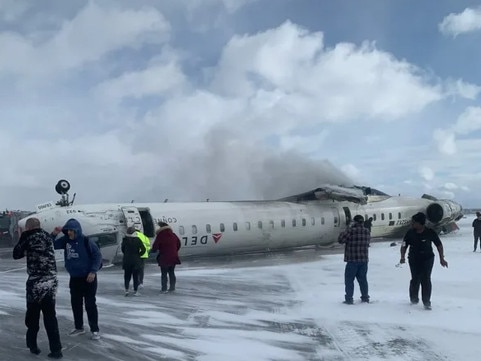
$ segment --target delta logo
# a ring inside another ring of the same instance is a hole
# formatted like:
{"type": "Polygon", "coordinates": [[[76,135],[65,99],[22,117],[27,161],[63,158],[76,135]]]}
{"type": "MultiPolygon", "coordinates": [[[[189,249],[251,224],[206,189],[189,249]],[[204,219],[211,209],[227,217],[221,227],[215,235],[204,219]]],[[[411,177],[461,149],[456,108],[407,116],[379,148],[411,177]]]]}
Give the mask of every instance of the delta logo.
{"type": "Polygon", "coordinates": [[[216,244],[218,243],[222,236],[222,233],[214,233],[216,234],[212,234],[213,239],[216,244]]]}

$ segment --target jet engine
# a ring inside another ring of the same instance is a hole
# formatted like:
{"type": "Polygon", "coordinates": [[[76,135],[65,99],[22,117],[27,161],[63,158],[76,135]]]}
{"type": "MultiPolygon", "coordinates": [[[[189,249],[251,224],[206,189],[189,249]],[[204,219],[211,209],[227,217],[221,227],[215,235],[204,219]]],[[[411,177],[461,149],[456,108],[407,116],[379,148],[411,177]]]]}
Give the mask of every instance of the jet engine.
{"type": "Polygon", "coordinates": [[[428,221],[433,224],[442,226],[458,220],[462,218],[462,207],[457,203],[453,201],[449,200],[436,200],[427,207],[426,212],[426,216],[428,221]]]}

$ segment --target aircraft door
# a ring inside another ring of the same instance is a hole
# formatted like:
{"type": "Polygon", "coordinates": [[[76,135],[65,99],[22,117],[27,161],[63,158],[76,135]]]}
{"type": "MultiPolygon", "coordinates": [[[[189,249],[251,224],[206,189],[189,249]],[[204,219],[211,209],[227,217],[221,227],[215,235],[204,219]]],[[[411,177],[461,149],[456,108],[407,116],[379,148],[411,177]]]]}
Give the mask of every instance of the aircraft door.
{"type": "Polygon", "coordinates": [[[122,207],[121,209],[124,215],[126,222],[126,226],[129,227],[134,227],[138,230],[143,233],[144,231],[142,220],[139,210],[135,207],[122,207]]]}

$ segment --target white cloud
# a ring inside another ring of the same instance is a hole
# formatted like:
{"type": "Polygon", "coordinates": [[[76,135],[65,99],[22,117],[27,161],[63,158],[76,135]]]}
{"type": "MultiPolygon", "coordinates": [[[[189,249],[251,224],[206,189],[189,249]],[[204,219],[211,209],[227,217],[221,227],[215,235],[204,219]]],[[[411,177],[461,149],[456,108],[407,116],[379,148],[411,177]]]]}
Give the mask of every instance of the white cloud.
{"type": "Polygon", "coordinates": [[[440,129],[436,129],[433,134],[433,137],[437,145],[439,152],[446,155],[454,155],[457,151],[456,143],[456,139],[455,135],[453,131],[440,129]]]}
{"type": "Polygon", "coordinates": [[[458,118],[455,125],[454,124],[453,129],[457,134],[464,135],[468,134],[481,129],[481,107],[468,107],[458,118]]]}
{"type": "MultiPolygon", "coordinates": [[[[451,169],[449,164],[435,164],[435,155],[420,147],[413,126],[422,114],[428,132],[435,124],[429,113],[431,105],[444,104],[446,93],[472,99],[478,95],[478,88],[464,80],[445,82],[367,41],[361,44],[341,43],[326,47],[322,32],[313,32],[287,21],[278,27],[249,34],[237,34],[221,48],[209,49],[210,37],[201,38],[204,54],[190,53],[189,42],[177,44],[175,39],[186,29],[171,29],[164,16],[155,8],[128,8],[126,2],[89,3],[75,14],[69,14],[57,28],[39,28],[39,33],[0,33],[5,56],[0,58],[0,87],[8,90],[0,100],[0,148],[3,154],[16,150],[3,169],[8,175],[1,179],[0,197],[8,204],[34,205],[54,196],[53,186],[59,178],[69,178],[80,202],[131,200],[158,200],[235,199],[280,197],[311,189],[322,183],[349,184],[350,178],[371,177],[375,183],[390,186],[394,194],[403,193],[403,188],[398,189],[397,178],[419,180],[410,184],[417,194],[423,187],[419,179],[419,164],[429,164],[430,169],[451,169]],[[334,159],[343,169],[332,167],[324,158],[334,159]],[[11,84],[24,85],[11,93],[11,84]],[[421,161],[419,154],[424,154],[431,159],[421,161]],[[403,138],[408,144],[399,150],[403,138]],[[365,151],[376,155],[364,158],[365,151]],[[28,86],[36,80],[35,87],[28,86]]],[[[448,129],[440,147],[450,154],[456,153],[456,130],[448,129]]],[[[451,179],[437,179],[436,190],[451,179]]],[[[423,180],[431,184],[433,178],[425,172],[423,180]]],[[[226,10],[237,11],[233,1],[226,10]]],[[[454,179],[453,184],[473,184],[454,179]]],[[[458,130],[467,127],[460,120],[458,130]]],[[[459,149],[467,149],[463,141],[459,149]]]]}
{"type": "Polygon", "coordinates": [[[135,10],[106,7],[101,6],[98,1],[90,0],[73,19],[64,22],[59,31],[42,43],[37,44],[28,36],[24,36],[14,33],[0,33],[0,42],[2,46],[2,57],[0,57],[0,75],[10,73],[21,75],[34,75],[46,77],[50,77],[59,72],[83,66],[88,63],[97,61],[112,51],[127,47],[136,48],[147,42],[155,43],[164,42],[168,37],[170,28],[168,23],[162,14],[153,8],[144,8],[140,10],[135,10]]]}
{"type": "Polygon", "coordinates": [[[481,7],[476,8],[466,8],[463,12],[459,13],[452,13],[446,16],[439,25],[439,29],[443,34],[456,36],[460,34],[476,31],[481,29],[481,7]]]}
{"type": "Polygon", "coordinates": [[[455,184],[451,182],[449,182],[444,184],[444,188],[447,190],[456,190],[460,188],[455,184]]]}
{"type": "Polygon", "coordinates": [[[424,182],[423,185],[426,191],[430,191],[434,188],[433,187],[430,183],[426,182],[424,182]]]}
{"type": "Polygon", "coordinates": [[[475,100],[481,91],[481,87],[477,85],[466,82],[460,79],[454,81],[446,81],[446,96],[460,96],[466,99],[475,100]]]}
{"type": "Polygon", "coordinates": [[[418,68],[406,62],[398,60],[388,53],[378,50],[371,43],[365,43],[360,47],[347,43],[341,43],[330,49],[324,47],[322,33],[310,33],[306,30],[287,21],[278,28],[250,36],[235,36],[224,49],[214,80],[214,90],[238,97],[247,97],[257,93],[259,88],[269,91],[278,91],[284,112],[289,117],[296,116],[299,121],[308,121],[299,116],[307,114],[320,114],[316,117],[309,116],[310,121],[343,121],[354,118],[374,118],[388,120],[394,120],[406,115],[418,112],[431,103],[441,99],[442,93],[440,86],[429,84],[418,68]]]}
{"type": "Polygon", "coordinates": [[[189,0],[176,0],[183,3],[187,10],[187,11],[192,12],[198,10],[201,8],[211,8],[212,6],[216,6],[220,5],[228,12],[226,13],[232,14],[236,12],[242,8],[247,5],[255,2],[260,0],[205,0],[199,1],[193,0],[195,1],[189,0]]]}
{"type": "Polygon", "coordinates": [[[433,180],[435,175],[434,171],[431,168],[427,167],[421,167],[419,171],[421,175],[424,180],[429,181],[433,180]]]}
{"type": "Polygon", "coordinates": [[[455,199],[456,195],[454,192],[448,191],[441,191],[442,196],[446,199],[455,199]]]}
{"type": "Polygon", "coordinates": [[[438,146],[438,150],[443,154],[450,155],[457,153],[456,139],[456,135],[468,135],[473,132],[477,131],[481,129],[481,107],[471,107],[466,108],[464,112],[460,115],[455,123],[450,128],[444,129],[436,129],[433,134],[433,137],[438,146]]]}
{"type": "Polygon", "coordinates": [[[160,96],[168,91],[170,92],[186,83],[186,78],[177,62],[173,61],[166,64],[157,64],[140,71],[125,73],[117,78],[108,80],[98,85],[94,91],[95,95],[105,100],[112,102],[117,102],[127,97],[131,97],[137,99],[151,95],[160,96]]]}

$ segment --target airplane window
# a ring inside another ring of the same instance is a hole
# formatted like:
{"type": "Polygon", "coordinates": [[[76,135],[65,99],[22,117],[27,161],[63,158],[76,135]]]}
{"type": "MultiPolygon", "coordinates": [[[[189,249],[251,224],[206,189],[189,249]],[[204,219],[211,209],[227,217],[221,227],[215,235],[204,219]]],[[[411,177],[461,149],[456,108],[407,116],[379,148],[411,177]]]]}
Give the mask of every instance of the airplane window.
{"type": "Polygon", "coordinates": [[[237,223],[233,223],[233,230],[235,231],[239,230],[238,229],[237,223]]]}
{"type": "Polygon", "coordinates": [[[398,219],[401,219],[402,215],[401,217],[401,212],[399,212],[398,215],[398,219]]]}
{"type": "Polygon", "coordinates": [[[373,221],[376,221],[377,217],[376,218],[376,214],[373,214],[373,221]]]}
{"type": "Polygon", "coordinates": [[[250,222],[245,222],[245,224],[246,230],[250,230],[251,229],[251,225],[250,222]]]}
{"type": "Polygon", "coordinates": [[[179,226],[179,233],[180,235],[184,235],[185,233],[184,226],[179,226]]]}
{"type": "Polygon", "coordinates": [[[262,221],[258,221],[258,228],[261,229],[262,229],[262,221]]]}
{"type": "Polygon", "coordinates": [[[389,213],[389,220],[392,220],[393,216],[392,218],[392,213],[389,213]]]}
{"type": "Polygon", "coordinates": [[[285,220],[281,220],[281,227],[284,228],[285,228],[285,220]]]}
{"type": "Polygon", "coordinates": [[[311,225],[315,225],[315,219],[313,216],[311,219],[311,225]]]}
{"type": "Polygon", "coordinates": [[[292,222],[292,226],[295,227],[296,227],[296,219],[293,219],[292,222]]]}
{"type": "Polygon", "coordinates": [[[221,223],[220,226],[220,231],[223,232],[225,231],[225,227],[223,223],[221,223]]]}
{"type": "Polygon", "coordinates": [[[197,234],[197,227],[198,226],[194,225],[192,227],[192,234],[197,234]]]}
{"type": "Polygon", "coordinates": [[[323,217],[321,217],[321,224],[325,224],[325,218],[323,217]]]}
{"type": "Polygon", "coordinates": [[[334,217],[334,224],[337,224],[338,222],[338,217],[334,217]]]}
{"type": "Polygon", "coordinates": [[[210,224],[206,224],[206,232],[210,234],[211,232],[211,225],[210,224]]]}
{"type": "Polygon", "coordinates": [[[302,218],[302,226],[306,226],[306,219],[304,218],[302,218]]]}
{"type": "Polygon", "coordinates": [[[364,219],[367,220],[369,219],[367,218],[369,218],[367,214],[365,214],[364,219]]]}
{"type": "Polygon", "coordinates": [[[384,220],[385,218],[384,213],[381,213],[381,220],[384,220]]]}
{"type": "Polygon", "coordinates": [[[271,229],[274,229],[274,222],[275,221],[271,220],[269,222],[271,229]]]}

